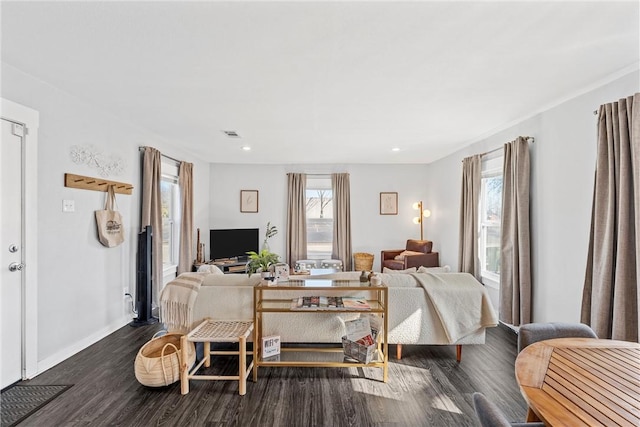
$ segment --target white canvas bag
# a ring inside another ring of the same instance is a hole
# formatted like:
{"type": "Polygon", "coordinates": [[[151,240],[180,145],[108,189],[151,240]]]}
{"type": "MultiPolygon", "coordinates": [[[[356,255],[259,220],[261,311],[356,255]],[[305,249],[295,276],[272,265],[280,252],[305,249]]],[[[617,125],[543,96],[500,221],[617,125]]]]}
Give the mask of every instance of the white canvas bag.
{"type": "Polygon", "coordinates": [[[115,195],[113,187],[109,185],[104,210],[99,210],[95,211],[98,234],[99,241],[106,247],[115,247],[124,242],[124,227],[121,214],[114,208],[116,206],[115,195]]]}

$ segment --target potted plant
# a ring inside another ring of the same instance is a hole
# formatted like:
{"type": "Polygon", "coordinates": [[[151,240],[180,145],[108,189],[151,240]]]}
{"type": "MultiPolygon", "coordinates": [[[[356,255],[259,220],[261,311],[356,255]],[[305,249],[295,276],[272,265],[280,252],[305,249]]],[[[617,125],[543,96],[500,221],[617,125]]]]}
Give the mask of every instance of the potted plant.
{"type": "Polygon", "coordinates": [[[268,239],[269,239],[274,236],[278,233],[278,231],[275,225],[271,225],[268,221],[265,234],[265,238],[262,246],[262,250],[270,250],[270,248],[268,244],[268,239]]]}
{"type": "Polygon", "coordinates": [[[272,267],[279,261],[279,256],[276,254],[269,251],[270,250],[263,249],[258,253],[253,251],[247,252],[249,259],[247,266],[247,273],[250,275],[257,272],[268,273],[272,271],[272,267]]]}

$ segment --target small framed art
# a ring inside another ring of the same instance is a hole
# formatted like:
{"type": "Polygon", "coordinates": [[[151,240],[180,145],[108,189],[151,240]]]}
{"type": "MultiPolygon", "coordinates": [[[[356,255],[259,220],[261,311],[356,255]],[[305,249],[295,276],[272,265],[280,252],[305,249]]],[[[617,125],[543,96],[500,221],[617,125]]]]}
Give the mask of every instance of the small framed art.
{"type": "Polygon", "coordinates": [[[398,192],[380,192],[380,215],[398,215],[398,192]]]}
{"type": "Polygon", "coordinates": [[[240,212],[245,213],[258,213],[258,190],[240,190],[240,212]]]}

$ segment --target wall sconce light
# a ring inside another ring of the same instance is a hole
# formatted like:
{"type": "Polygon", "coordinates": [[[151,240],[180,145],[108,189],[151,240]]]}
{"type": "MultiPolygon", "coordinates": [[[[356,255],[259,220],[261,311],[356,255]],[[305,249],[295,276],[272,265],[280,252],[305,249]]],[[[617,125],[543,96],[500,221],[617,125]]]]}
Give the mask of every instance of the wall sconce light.
{"type": "Polygon", "coordinates": [[[413,218],[413,224],[420,224],[420,240],[423,240],[423,218],[427,218],[431,216],[431,211],[427,209],[423,209],[423,203],[424,202],[420,201],[413,204],[413,209],[418,210],[419,214],[418,216],[413,218]]]}

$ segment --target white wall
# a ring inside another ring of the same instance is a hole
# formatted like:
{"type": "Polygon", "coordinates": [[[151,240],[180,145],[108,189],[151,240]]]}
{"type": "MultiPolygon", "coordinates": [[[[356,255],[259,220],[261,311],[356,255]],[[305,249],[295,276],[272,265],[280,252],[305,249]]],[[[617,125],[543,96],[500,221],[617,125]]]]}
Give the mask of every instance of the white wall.
{"type": "Polygon", "coordinates": [[[579,321],[591,217],[591,208],[596,152],[596,133],[597,117],[592,113],[601,105],[634,94],[640,90],[640,74],[635,71],[571,99],[427,166],[429,180],[437,184],[428,187],[427,203],[434,207],[434,232],[432,236],[442,249],[441,263],[446,263],[458,269],[459,203],[461,184],[461,162],[464,157],[496,148],[520,135],[535,137],[535,143],[531,144],[531,212],[533,303],[533,321],[579,321]]]}
{"type": "MultiPolygon", "coordinates": [[[[350,174],[352,240],[352,251],[374,253],[374,269],[380,270],[380,250],[402,248],[408,238],[419,238],[419,226],[412,223],[415,212],[411,207],[414,202],[426,198],[427,188],[436,184],[426,181],[426,165],[377,165],[373,164],[317,165],[257,165],[211,164],[211,176],[210,228],[248,228],[259,227],[262,242],[268,221],[277,226],[279,233],[269,241],[270,248],[284,259],[286,234],[287,172],[322,173],[345,172],[350,174]],[[259,190],[259,213],[240,213],[239,198],[241,189],[259,190]],[[398,192],[399,202],[398,215],[379,215],[379,192],[398,192]]],[[[425,238],[431,238],[430,218],[425,221],[425,238]]],[[[439,243],[435,242],[434,251],[439,249],[439,243]]]]}
{"type": "Polygon", "coordinates": [[[208,254],[208,232],[210,228],[259,227],[262,235],[269,220],[281,231],[270,243],[273,250],[284,255],[286,216],[286,172],[322,173],[349,172],[351,178],[353,250],[374,253],[374,269],[380,269],[380,250],[403,247],[406,238],[419,238],[419,227],[413,224],[412,202],[423,200],[433,215],[425,221],[425,237],[434,241],[434,249],[441,253],[441,263],[457,267],[460,164],[463,157],[495,148],[519,135],[531,135],[537,139],[532,149],[532,205],[534,305],[533,316],[536,321],[578,321],[589,229],[595,153],[595,117],[592,112],[600,105],[637,92],[639,75],[635,72],[546,111],[430,165],[251,165],[205,164],[180,151],[178,142],[164,140],[3,63],[2,68],[2,97],[40,111],[38,167],[38,256],[39,260],[38,307],[38,357],[40,370],[48,368],[128,322],[132,318],[122,293],[135,288],[135,235],[139,228],[140,187],[139,146],[150,144],[170,156],[194,162],[194,227],[199,229],[208,254]],[[132,183],[135,187],[133,196],[118,196],[118,206],[124,217],[128,239],[123,246],[110,249],[102,247],[96,239],[94,211],[102,206],[105,193],[65,188],[62,181],[65,172],[97,177],[97,170],[71,162],[69,153],[70,146],[90,144],[126,159],[128,164],[124,173],[110,179],[132,183]],[[259,213],[239,213],[240,189],[260,190],[259,213]],[[399,192],[399,214],[394,216],[379,215],[379,192],[399,192]],[[75,199],[76,213],[62,213],[62,199],[75,199]]]}
{"type": "Polygon", "coordinates": [[[208,229],[209,165],[188,157],[175,148],[177,144],[167,142],[144,130],[125,122],[74,97],[3,63],[2,68],[2,97],[39,111],[40,117],[38,164],[38,264],[39,269],[38,292],[38,367],[39,372],[61,361],[130,321],[133,316],[124,297],[124,290],[135,292],[135,269],[136,235],[140,228],[140,167],[138,147],[144,145],[154,146],[170,156],[194,162],[194,222],[196,227],[208,229]],[[126,242],[117,248],[105,248],[97,241],[94,211],[103,208],[105,193],[64,187],[64,172],[100,177],[96,169],[73,163],[70,157],[71,145],[94,145],[105,153],[121,156],[127,163],[124,173],[107,179],[134,184],[133,195],[117,195],[117,203],[126,227],[126,242]],[[75,213],[62,213],[62,199],[75,200],[75,213]]]}

